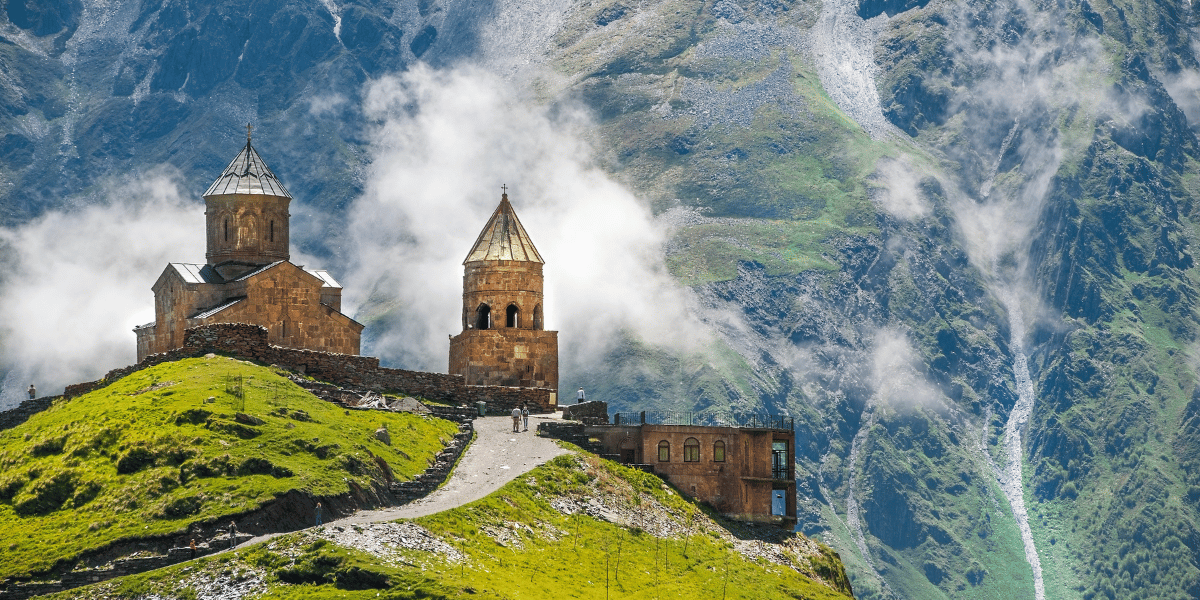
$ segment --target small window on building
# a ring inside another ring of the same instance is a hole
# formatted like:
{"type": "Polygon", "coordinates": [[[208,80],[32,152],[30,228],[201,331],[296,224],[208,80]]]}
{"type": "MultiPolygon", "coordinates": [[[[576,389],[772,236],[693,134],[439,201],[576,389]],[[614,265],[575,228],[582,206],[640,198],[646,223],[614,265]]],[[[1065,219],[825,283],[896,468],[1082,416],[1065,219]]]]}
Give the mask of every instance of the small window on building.
{"type": "Polygon", "coordinates": [[[719,440],[714,443],[713,452],[713,462],[725,462],[725,443],[719,440]]]}
{"type": "Polygon", "coordinates": [[[684,462],[699,462],[700,458],[700,446],[699,441],[695,438],[687,438],[684,444],[684,462]]]}
{"type": "Polygon", "coordinates": [[[223,227],[224,241],[228,241],[228,219],[223,220],[223,227]]]}
{"type": "Polygon", "coordinates": [[[269,224],[269,240],[270,242],[274,242],[274,221],[272,220],[269,224]]]}
{"type": "Polygon", "coordinates": [[[658,458],[659,462],[670,462],[670,445],[668,441],[664,440],[659,442],[658,447],[658,458]]]}
{"type": "Polygon", "coordinates": [[[506,310],[506,327],[511,328],[517,328],[519,325],[519,310],[517,306],[510,304],[506,310]]]}
{"type": "Polygon", "coordinates": [[[789,455],[787,442],[776,440],[772,442],[772,477],[775,479],[788,479],[790,474],[789,465],[789,455]]]}
{"type": "Polygon", "coordinates": [[[476,323],[475,328],[481,330],[486,330],[491,328],[491,322],[490,307],[486,304],[481,304],[476,311],[476,323]]]}

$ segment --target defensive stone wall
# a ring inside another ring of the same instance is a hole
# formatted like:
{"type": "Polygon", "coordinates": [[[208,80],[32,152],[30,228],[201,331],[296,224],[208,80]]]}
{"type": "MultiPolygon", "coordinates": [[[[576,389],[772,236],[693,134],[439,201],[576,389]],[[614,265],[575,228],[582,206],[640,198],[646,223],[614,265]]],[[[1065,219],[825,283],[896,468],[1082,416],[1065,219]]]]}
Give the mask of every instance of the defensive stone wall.
{"type": "Polygon", "coordinates": [[[103,379],[67,386],[63,396],[70,398],[93,391],[133,372],[165,362],[212,353],[221,354],[269,365],[273,364],[336,384],[384,392],[398,392],[438,402],[473,405],[477,401],[486,401],[489,411],[504,413],[525,402],[533,412],[550,412],[555,408],[551,401],[554,390],[546,388],[529,388],[466,385],[462,376],[411,371],[379,367],[379,359],[372,357],[278,347],[268,342],[266,329],[258,325],[242,324],[214,324],[186,329],[183,348],[148,356],[136,365],[110,371],[103,379]]]}
{"type": "Polygon", "coordinates": [[[49,396],[24,401],[15,408],[0,413],[0,431],[10,429],[19,425],[27,421],[32,415],[49,408],[54,400],[60,398],[59,396],[49,396]]]}

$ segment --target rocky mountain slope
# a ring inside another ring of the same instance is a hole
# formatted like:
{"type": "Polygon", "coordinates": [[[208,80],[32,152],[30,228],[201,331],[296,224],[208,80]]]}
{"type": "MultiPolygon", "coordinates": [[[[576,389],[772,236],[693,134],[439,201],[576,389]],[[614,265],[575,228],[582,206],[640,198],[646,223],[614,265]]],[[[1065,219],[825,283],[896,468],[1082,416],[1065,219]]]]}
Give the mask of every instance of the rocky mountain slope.
{"type": "MultiPolygon", "coordinates": [[[[803,529],[840,550],[859,598],[1186,598],[1200,596],[1196,500],[1200,498],[1194,244],[1200,76],[1191,4],[1179,2],[733,1],[461,2],[422,0],[414,3],[34,3],[8,8],[2,43],[0,204],[11,227],[54,208],[87,203],[111,178],[169,163],[197,190],[219,169],[246,120],[275,132],[261,144],[311,219],[302,249],[320,257],[344,252],[339,235],[347,205],[368,189],[371,131],[362,84],[423,61],[437,70],[478,64],[556,110],[587,109],[595,162],[642,197],[666,231],[665,266],[689,291],[690,313],[717,342],[682,348],[630,331],[600,359],[571,366],[563,376],[623,409],[765,410],[797,416],[803,529]]],[[[403,323],[415,308],[378,302],[371,311],[394,311],[377,324],[403,323]]]]}

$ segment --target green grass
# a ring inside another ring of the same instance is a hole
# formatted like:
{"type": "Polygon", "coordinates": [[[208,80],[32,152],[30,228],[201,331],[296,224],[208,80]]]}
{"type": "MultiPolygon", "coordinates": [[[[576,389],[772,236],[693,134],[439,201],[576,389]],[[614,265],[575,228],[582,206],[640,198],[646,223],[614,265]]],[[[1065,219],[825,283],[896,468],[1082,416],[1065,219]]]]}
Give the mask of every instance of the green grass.
{"type": "Polygon", "coordinates": [[[421,471],[457,429],[451,422],[403,413],[347,411],[315,397],[267,368],[224,357],[181,360],[142,370],[90,394],[58,403],[18,427],[0,433],[0,578],[34,574],[113,542],[182,531],[188,524],[251,511],[294,489],[318,497],[348,493],[352,485],[368,489],[383,478],[378,460],[385,461],[397,479],[407,479],[421,471]],[[393,446],[384,445],[372,436],[382,424],[390,430],[393,446]],[[256,426],[235,420],[239,411],[263,421],[256,426]]]}
{"type": "Polygon", "coordinates": [[[109,598],[157,593],[186,596],[186,590],[204,577],[223,577],[226,581],[260,579],[266,590],[260,598],[461,598],[551,599],[764,598],[846,599],[850,596],[814,581],[802,571],[845,583],[841,561],[827,548],[796,537],[781,550],[797,568],[747,558],[731,549],[732,538],[720,527],[705,525],[702,510],[668,488],[656,477],[587,455],[561,455],[480,501],[413,521],[453,548],[453,553],[439,554],[410,550],[380,557],[333,544],[312,531],[290,534],[232,555],[213,557],[54,596],[64,598],[109,598]],[[581,502],[600,496],[608,506],[621,505],[636,521],[623,526],[584,515],[564,515],[550,506],[551,499],[581,502]],[[648,516],[653,513],[675,525],[678,534],[658,538],[648,516]],[[638,514],[645,514],[648,520],[637,523],[638,514]]]}

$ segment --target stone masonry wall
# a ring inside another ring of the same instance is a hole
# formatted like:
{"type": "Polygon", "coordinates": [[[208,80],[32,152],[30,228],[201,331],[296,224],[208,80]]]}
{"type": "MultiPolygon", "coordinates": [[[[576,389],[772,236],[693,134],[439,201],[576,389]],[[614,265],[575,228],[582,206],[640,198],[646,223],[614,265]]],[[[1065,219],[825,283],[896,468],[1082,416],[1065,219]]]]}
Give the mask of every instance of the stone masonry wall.
{"type": "Polygon", "coordinates": [[[504,413],[525,402],[535,412],[553,411],[552,389],[467,385],[461,376],[410,371],[380,367],[378,358],[280,347],[267,343],[267,329],[260,326],[245,324],[215,324],[187,329],[183,348],[149,356],[135,365],[111,371],[101,380],[67,386],[63,396],[70,398],[98,389],[133,372],[165,362],[212,353],[227,355],[264,364],[273,364],[341,385],[380,391],[395,391],[436,401],[454,404],[473,404],[477,401],[487,401],[489,411],[504,413]]]}
{"type": "Polygon", "coordinates": [[[27,421],[32,415],[49,408],[53,401],[61,397],[59,396],[49,396],[24,401],[15,408],[0,413],[0,431],[10,429],[19,425],[27,421]]]}

